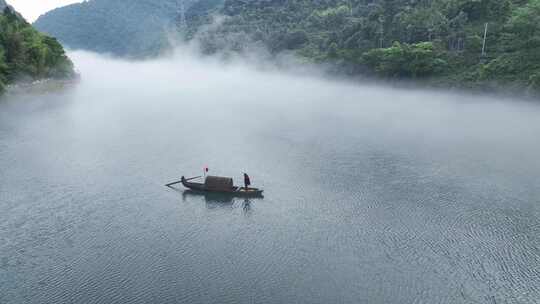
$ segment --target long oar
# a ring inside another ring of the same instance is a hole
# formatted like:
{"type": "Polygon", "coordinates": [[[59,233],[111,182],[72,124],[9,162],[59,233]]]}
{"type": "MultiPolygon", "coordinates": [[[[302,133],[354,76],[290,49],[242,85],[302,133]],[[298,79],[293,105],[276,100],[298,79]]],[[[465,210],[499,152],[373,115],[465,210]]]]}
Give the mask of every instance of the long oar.
{"type": "MultiPolygon", "coordinates": [[[[182,182],[182,180],[174,182],[164,185],[168,187],[169,187],[173,185],[178,184],[182,182]]],[[[188,178],[190,179],[186,179],[183,181],[188,181],[192,180],[203,177],[201,176],[196,176],[198,177],[188,178]]]]}

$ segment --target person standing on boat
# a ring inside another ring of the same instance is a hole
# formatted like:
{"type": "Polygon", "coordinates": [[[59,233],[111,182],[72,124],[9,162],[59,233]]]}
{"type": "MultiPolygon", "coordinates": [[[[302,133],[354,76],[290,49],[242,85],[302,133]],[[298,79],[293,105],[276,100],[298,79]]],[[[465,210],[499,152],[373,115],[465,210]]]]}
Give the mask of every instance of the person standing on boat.
{"type": "Polygon", "coordinates": [[[245,190],[247,191],[249,186],[251,185],[250,177],[245,173],[244,174],[244,180],[245,190]]]}

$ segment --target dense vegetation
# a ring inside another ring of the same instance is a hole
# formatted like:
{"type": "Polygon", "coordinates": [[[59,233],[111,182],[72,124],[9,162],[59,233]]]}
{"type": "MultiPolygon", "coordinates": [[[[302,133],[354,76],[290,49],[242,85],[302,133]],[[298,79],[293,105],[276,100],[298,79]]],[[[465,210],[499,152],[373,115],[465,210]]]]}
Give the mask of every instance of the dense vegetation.
{"type": "Polygon", "coordinates": [[[540,89],[540,0],[301,0],[225,0],[223,8],[218,11],[227,17],[219,27],[212,27],[199,35],[203,43],[203,49],[210,52],[225,48],[241,51],[253,44],[262,44],[274,54],[289,51],[314,62],[332,62],[350,74],[365,73],[387,78],[416,79],[438,83],[471,87],[494,88],[502,84],[522,89],[540,89]],[[485,54],[481,53],[486,22],[488,26],[485,54]]]}
{"type": "Polygon", "coordinates": [[[4,89],[6,84],[12,83],[17,80],[31,80],[47,78],[66,78],[74,75],[72,63],[66,55],[62,47],[55,39],[38,32],[19,15],[9,7],[3,5],[4,9],[0,16],[0,94],[4,89]]]}

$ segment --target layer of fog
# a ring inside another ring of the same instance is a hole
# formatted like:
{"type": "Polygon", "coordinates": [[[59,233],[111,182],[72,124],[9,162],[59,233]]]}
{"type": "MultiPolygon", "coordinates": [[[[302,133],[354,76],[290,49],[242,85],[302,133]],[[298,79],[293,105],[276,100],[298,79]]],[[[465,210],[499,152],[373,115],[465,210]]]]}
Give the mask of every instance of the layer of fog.
{"type": "Polygon", "coordinates": [[[263,63],[253,64],[254,60],[237,57],[229,58],[226,63],[220,58],[199,56],[191,49],[179,49],[174,53],[159,59],[143,61],[122,60],[81,51],[69,53],[81,75],[81,81],[74,90],[79,103],[97,99],[105,100],[114,99],[108,106],[153,107],[196,107],[201,104],[245,104],[252,108],[270,108],[286,116],[289,111],[298,119],[306,119],[323,112],[332,115],[352,117],[372,126],[385,125],[385,130],[393,132],[409,132],[418,136],[469,137],[477,136],[486,140],[515,141],[540,133],[540,106],[533,102],[507,97],[484,96],[465,92],[461,93],[421,89],[402,89],[355,80],[332,79],[322,71],[313,66],[299,65],[292,61],[282,61],[283,67],[263,63]]]}
{"type": "MultiPolygon", "coordinates": [[[[411,89],[399,89],[354,81],[332,80],[312,68],[298,67],[292,64],[285,69],[277,68],[272,65],[253,65],[239,58],[230,58],[225,64],[220,58],[199,56],[190,50],[180,49],[174,53],[159,59],[144,61],[121,60],[80,51],[69,53],[81,75],[80,83],[63,93],[57,93],[39,97],[43,108],[56,103],[67,104],[74,109],[71,113],[73,119],[100,126],[104,132],[112,125],[130,125],[123,137],[143,136],[168,139],[168,132],[199,132],[197,125],[215,125],[214,134],[200,134],[200,141],[213,141],[212,136],[222,136],[218,129],[240,137],[245,129],[262,134],[279,133],[286,140],[294,142],[316,141],[336,145],[354,138],[363,144],[379,148],[426,156],[441,155],[437,162],[444,163],[446,159],[466,159],[463,164],[477,163],[490,170],[507,172],[510,179],[514,175],[529,179],[540,173],[540,163],[537,158],[540,152],[540,107],[534,103],[508,98],[411,89]],[[160,125],[159,134],[147,134],[158,131],[154,125],[160,125]]],[[[11,118],[3,116],[4,121],[11,118]]]]}

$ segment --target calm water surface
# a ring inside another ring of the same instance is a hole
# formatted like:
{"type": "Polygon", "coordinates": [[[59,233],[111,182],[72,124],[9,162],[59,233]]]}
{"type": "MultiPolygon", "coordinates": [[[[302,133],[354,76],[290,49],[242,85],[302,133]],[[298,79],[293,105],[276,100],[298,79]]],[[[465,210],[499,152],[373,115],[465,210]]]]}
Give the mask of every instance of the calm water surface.
{"type": "Polygon", "coordinates": [[[76,52],[73,56],[84,77],[78,86],[64,92],[11,96],[0,103],[0,303],[540,303],[540,107],[517,101],[353,85],[271,72],[257,72],[238,65],[223,66],[184,57],[144,63],[117,62],[76,52]],[[251,174],[254,184],[265,188],[265,199],[250,200],[188,195],[162,186],[182,175],[199,175],[206,164],[213,174],[231,176],[240,183],[243,170],[251,174]]]}

